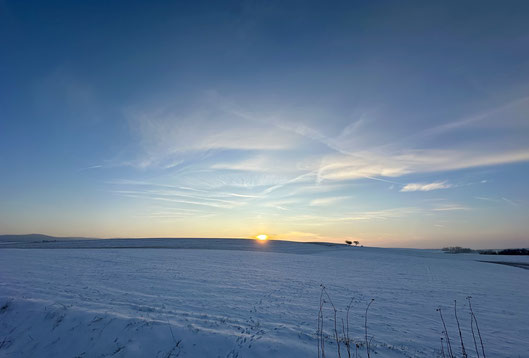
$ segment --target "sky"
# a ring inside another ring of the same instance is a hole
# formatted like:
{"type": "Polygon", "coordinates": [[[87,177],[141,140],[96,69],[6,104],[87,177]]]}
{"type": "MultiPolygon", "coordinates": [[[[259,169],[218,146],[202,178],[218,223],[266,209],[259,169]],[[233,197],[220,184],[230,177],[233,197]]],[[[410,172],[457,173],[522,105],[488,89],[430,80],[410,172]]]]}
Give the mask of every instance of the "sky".
{"type": "Polygon", "coordinates": [[[0,234],[40,233],[61,236],[110,237],[251,237],[265,233],[273,239],[341,242],[355,239],[368,246],[434,248],[455,245],[477,248],[529,247],[529,3],[525,1],[286,1],[155,1],[4,1],[0,3],[0,234]]]}

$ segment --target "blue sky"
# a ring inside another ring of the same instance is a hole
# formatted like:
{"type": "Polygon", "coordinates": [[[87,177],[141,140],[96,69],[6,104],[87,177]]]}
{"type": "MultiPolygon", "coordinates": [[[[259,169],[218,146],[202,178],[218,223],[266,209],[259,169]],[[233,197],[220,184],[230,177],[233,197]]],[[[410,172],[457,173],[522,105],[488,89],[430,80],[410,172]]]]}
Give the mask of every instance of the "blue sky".
{"type": "Polygon", "coordinates": [[[306,241],[356,239],[367,245],[421,247],[460,245],[475,247],[528,246],[529,192],[527,186],[529,170],[529,5],[526,1],[410,2],[406,1],[286,2],[196,2],[98,1],[72,2],[0,1],[1,56],[0,61],[0,232],[105,237],[251,237],[264,232],[273,238],[306,241]]]}

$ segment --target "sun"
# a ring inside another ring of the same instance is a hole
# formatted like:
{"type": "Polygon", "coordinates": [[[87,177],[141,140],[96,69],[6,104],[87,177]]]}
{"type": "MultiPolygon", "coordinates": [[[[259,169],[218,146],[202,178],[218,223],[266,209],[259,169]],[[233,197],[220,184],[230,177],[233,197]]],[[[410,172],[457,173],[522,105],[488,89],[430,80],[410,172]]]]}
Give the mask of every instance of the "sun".
{"type": "Polygon", "coordinates": [[[261,235],[257,235],[256,238],[261,241],[266,241],[268,238],[268,236],[264,234],[259,234],[261,235]]]}

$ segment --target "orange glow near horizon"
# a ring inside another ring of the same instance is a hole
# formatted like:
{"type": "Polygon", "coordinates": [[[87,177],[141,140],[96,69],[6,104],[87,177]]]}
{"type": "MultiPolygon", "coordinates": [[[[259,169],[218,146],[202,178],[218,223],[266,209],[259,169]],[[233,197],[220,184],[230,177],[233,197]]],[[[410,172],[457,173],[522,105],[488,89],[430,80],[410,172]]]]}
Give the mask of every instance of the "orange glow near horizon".
{"type": "Polygon", "coordinates": [[[256,238],[260,241],[266,241],[268,238],[268,236],[264,234],[259,234],[261,235],[257,235],[256,238]]]}

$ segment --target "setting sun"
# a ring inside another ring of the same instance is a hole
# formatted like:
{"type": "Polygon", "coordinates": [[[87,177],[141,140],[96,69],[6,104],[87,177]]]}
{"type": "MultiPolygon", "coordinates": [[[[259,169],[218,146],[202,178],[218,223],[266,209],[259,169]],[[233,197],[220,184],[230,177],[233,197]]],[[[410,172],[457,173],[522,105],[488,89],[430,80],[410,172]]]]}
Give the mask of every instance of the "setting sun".
{"type": "Polygon", "coordinates": [[[264,234],[259,234],[261,235],[257,235],[256,238],[259,240],[264,241],[268,239],[268,236],[264,234]]]}

